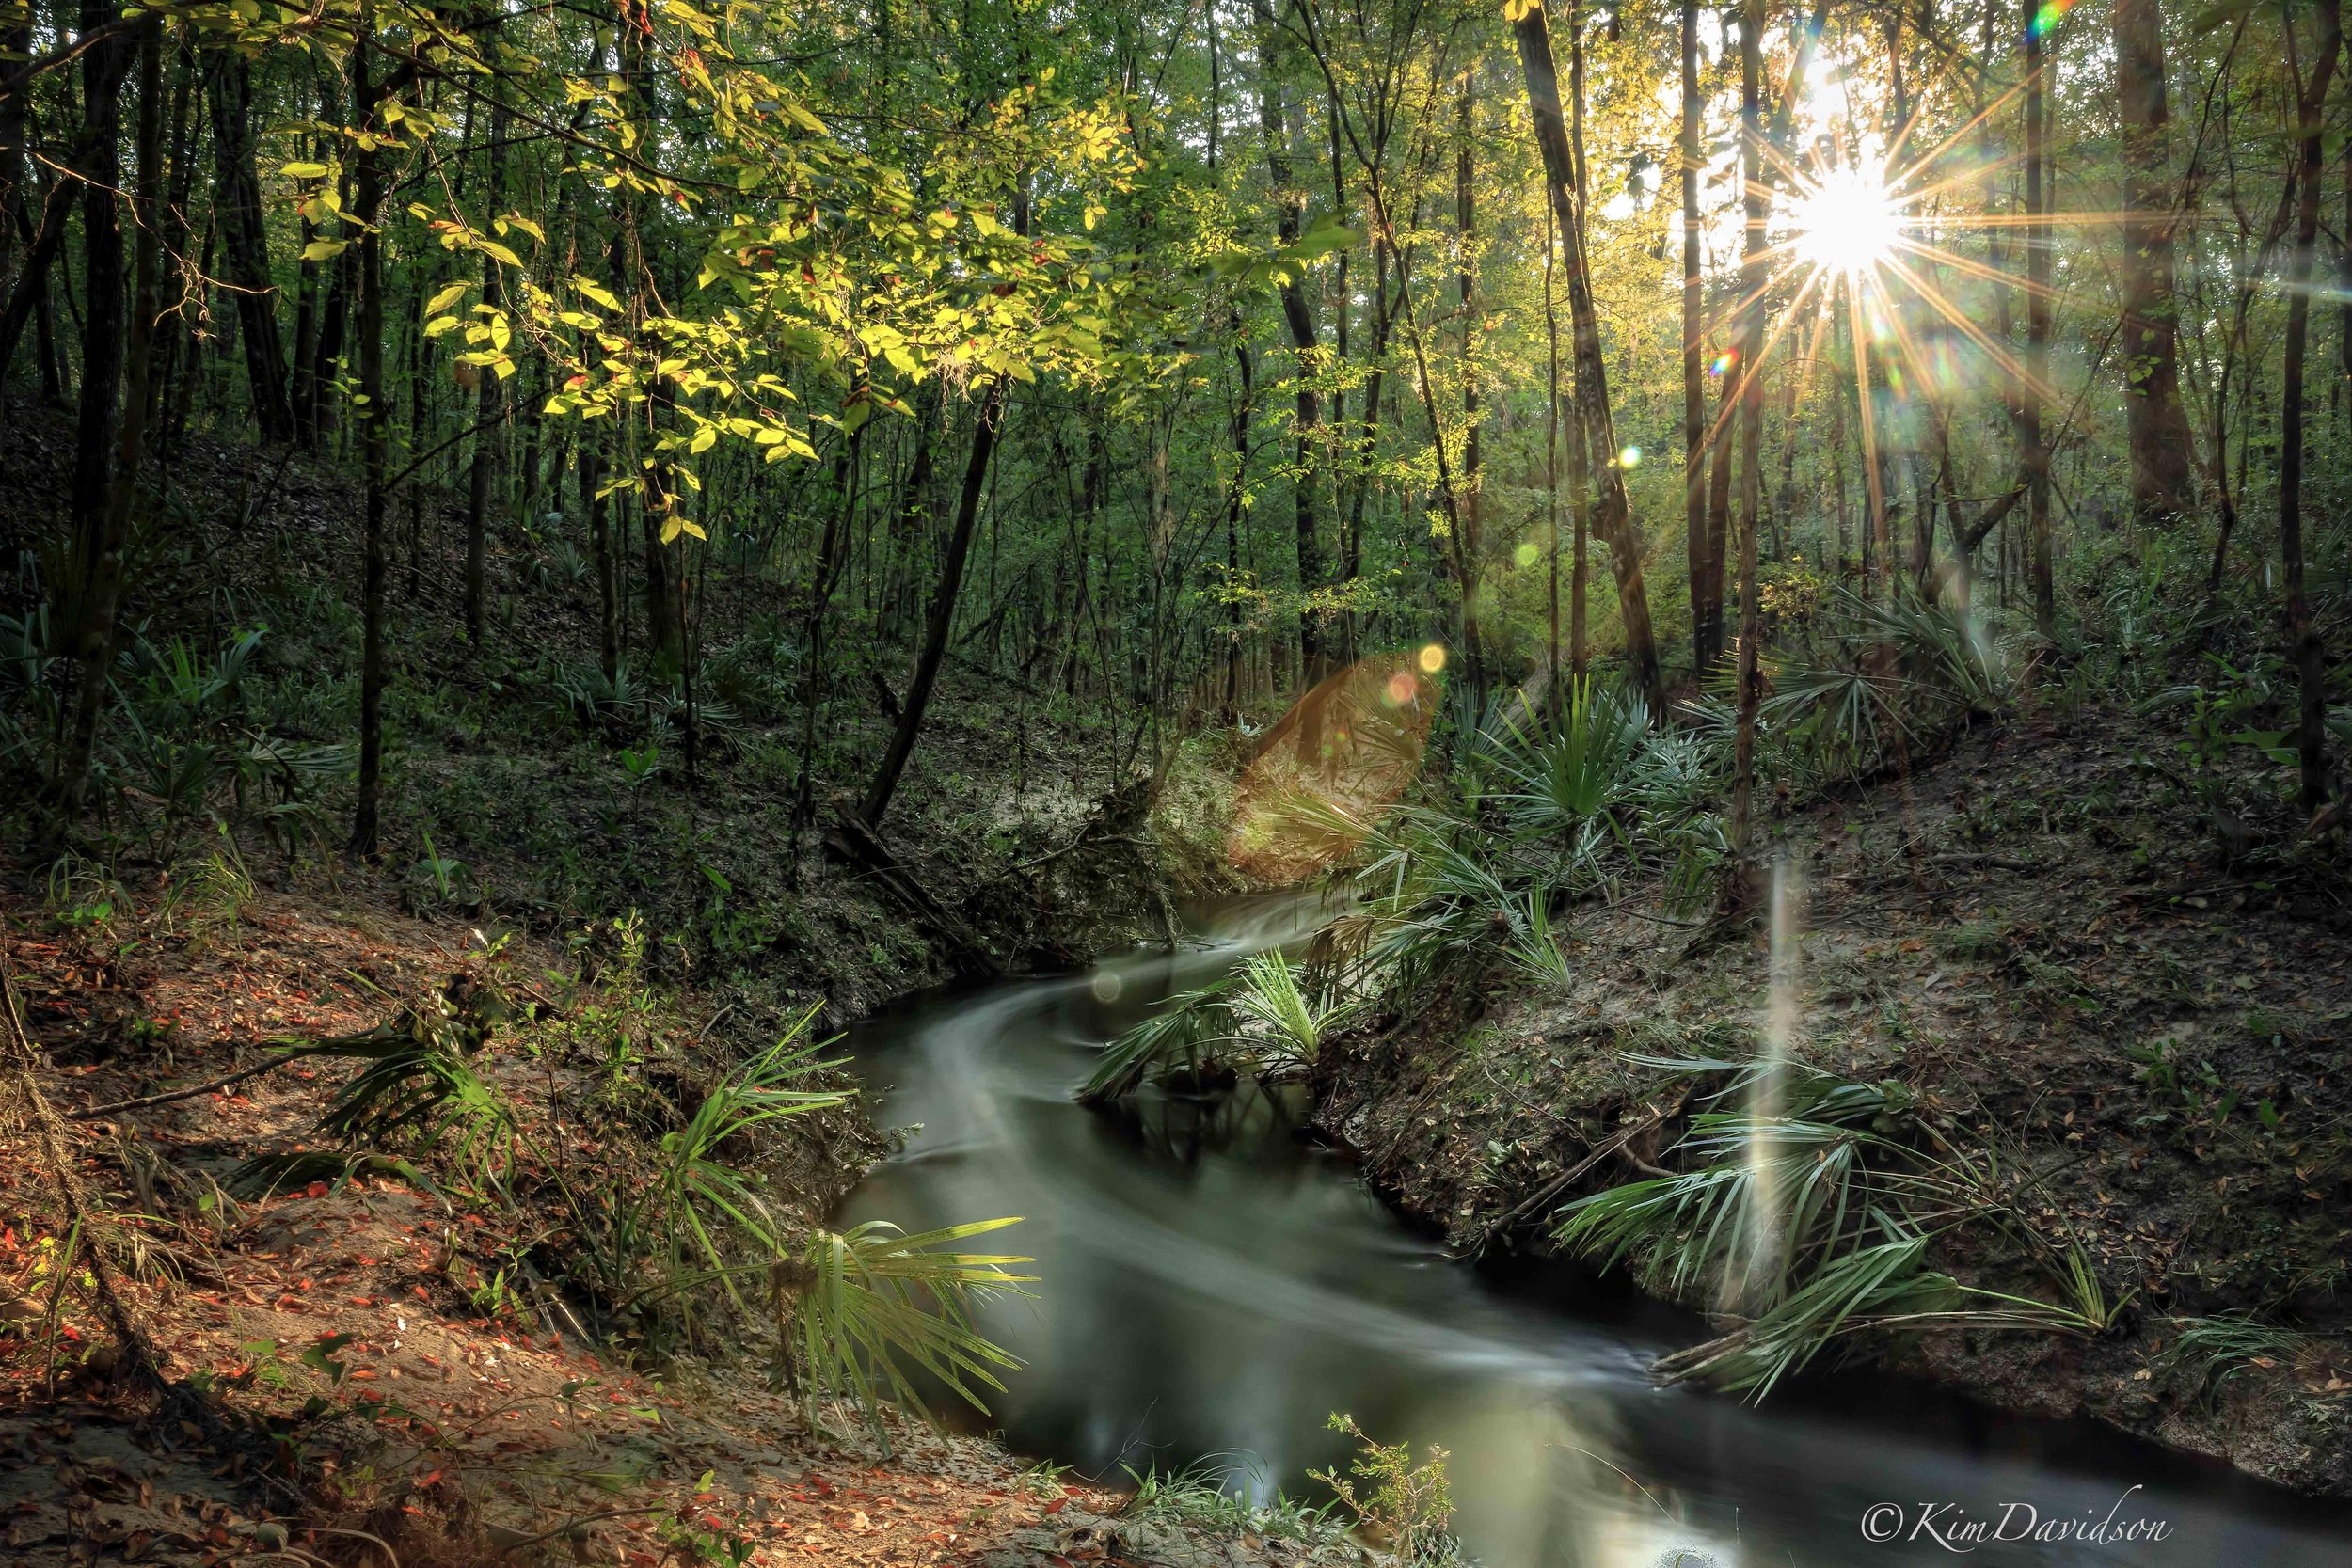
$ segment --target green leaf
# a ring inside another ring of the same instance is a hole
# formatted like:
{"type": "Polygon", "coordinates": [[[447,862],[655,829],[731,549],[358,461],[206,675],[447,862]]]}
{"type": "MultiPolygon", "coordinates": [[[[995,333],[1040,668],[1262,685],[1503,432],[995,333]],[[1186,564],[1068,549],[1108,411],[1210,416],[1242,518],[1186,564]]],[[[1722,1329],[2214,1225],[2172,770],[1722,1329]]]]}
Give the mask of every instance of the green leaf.
{"type": "Polygon", "coordinates": [[[593,280],[583,277],[575,277],[572,280],[574,288],[580,295],[609,310],[618,311],[623,309],[621,301],[609,290],[593,280]]]}
{"type": "Polygon", "coordinates": [[[450,309],[472,285],[469,281],[462,279],[450,284],[436,293],[423,309],[426,316],[438,316],[450,309]]]}

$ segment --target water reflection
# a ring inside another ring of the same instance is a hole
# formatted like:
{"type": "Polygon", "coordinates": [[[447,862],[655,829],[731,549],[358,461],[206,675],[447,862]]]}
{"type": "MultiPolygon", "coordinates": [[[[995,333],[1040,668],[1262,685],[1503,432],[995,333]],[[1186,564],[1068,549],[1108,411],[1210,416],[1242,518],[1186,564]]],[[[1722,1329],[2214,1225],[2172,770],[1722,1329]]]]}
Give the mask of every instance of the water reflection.
{"type": "Polygon", "coordinates": [[[1653,1389],[1644,1372],[1653,1354],[1702,1337],[1688,1320],[1558,1275],[1509,1279],[1452,1262],[1381,1210],[1343,1160],[1303,1140],[1295,1101],[1257,1093],[1207,1101],[1148,1097],[1126,1112],[1099,1116],[1069,1101],[1099,1045],[1171,990],[1198,986],[1250,951],[1304,936],[1322,914],[1310,901],[1274,898],[1219,910],[1187,951],[1117,957],[1085,975],[1002,984],[872,1022],[850,1039],[863,1072],[887,1091],[883,1120],[920,1128],[853,1196],[849,1219],[886,1217],[912,1228],[1009,1213],[1025,1216],[1008,1247],[1037,1257],[1038,1299],[990,1307],[986,1330],[1025,1360],[991,1415],[1015,1446],[1102,1476],[1223,1455],[1259,1486],[1317,1492],[1304,1473],[1345,1457],[1325,1417],[1345,1409],[1378,1437],[1448,1448],[1458,1526],[1478,1557],[1497,1568],[1645,1568],[1680,1559],[1686,1568],[1945,1561],[1931,1534],[2017,1502],[2047,1517],[2103,1516],[2128,1486],[2142,1484],[2119,1515],[2168,1521],[2164,1543],[1981,1544],[1967,1556],[1979,1563],[2344,1564],[2352,1558],[2342,1518],[2079,1427],[2010,1420],[1905,1388],[1810,1384],[1757,1411],[1702,1392],[1653,1389]],[[1911,1538],[1880,1544],[1863,1538],[1868,1510],[1890,1501],[1911,1533],[1921,1505],[1956,1504],[1911,1538]]]}

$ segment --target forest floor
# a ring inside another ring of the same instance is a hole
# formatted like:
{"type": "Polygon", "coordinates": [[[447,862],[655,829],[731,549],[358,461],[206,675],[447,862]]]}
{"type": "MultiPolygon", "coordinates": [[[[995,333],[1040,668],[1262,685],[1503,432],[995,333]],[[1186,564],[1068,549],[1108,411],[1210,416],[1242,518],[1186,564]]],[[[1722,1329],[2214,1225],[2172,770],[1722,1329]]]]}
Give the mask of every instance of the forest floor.
{"type": "MultiPolygon", "coordinates": [[[[8,1562],[485,1561],[985,1563],[999,1568],[1109,1557],[1178,1568],[1233,1568],[1313,1553],[1145,1515],[980,1439],[946,1437],[893,1418],[885,1446],[852,1415],[812,1420],[720,1317],[661,1350],[595,1342],[535,1268],[567,1239],[561,1191],[629,1191],[714,1083],[815,1009],[822,1032],[951,975],[953,955],[792,819],[800,714],[788,647],[772,630],[710,651],[704,776],[685,788],[673,719],[650,688],[587,725],[571,692],[596,665],[592,578],[524,534],[493,534],[493,637],[472,651],[455,614],[460,512],[437,496],[426,509],[413,596],[396,564],[385,859],[357,866],[337,850],[348,800],[336,784],[275,812],[229,772],[171,794],[174,760],[258,735],[308,743],[347,735],[356,699],[357,493],[336,470],[196,436],[176,461],[161,536],[144,540],[131,715],[172,747],[110,759],[111,852],[0,864],[0,939],[32,1055],[0,1105],[0,1526],[8,1562]],[[263,1042],[455,1022],[482,1042],[470,1065],[514,1113],[517,1143],[506,1212],[387,1165],[236,1196],[243,1161],[326,1143],[318,1119],[358,1069],[318,1056],[176,1103],[85,1113],[266,1061],[263,1042]],[[61,1181],[79,1196],[104,1265],[78,1262],[61,1293],[56,1256],[87,1240],[62,1218],[61,1181]],[[100,1307],[110,1289],[146,1350],[126,1352],[100,1307]]],[[[884,835],[902,864],[1008,967],[1050,966],[1168,931],[1173,894],[1218,888],[1225,801],[1216,760],[1196,741],[1151,801],[1133,742],[1037,689],[951,667],[884,835]]],[[[772,1129],[744,1151],[792,1227],[816,1226],[885,1146],[856,1101],[772,1129]]],[[[71,423],[26,408],[0,450],[1,542],[20,562],[0,612],[32,614],[39,554],[63,511],[71,423]]],[[[887,736],[886,718],[851,703],[823,715],[819,816],[887,736]]],[[[739,606],[711,624],[774,625],[739,606]]]]}
{"type": "MultiPolygon", "coordinates": [[[[408,911],[483,920],[568,942],[634,911],[654,969],[680,983],[739,978],[841,1022],[954,972],[948,948],[872,881],[824,853],[822,832],[888,741],[911,646],[884,636],[834,653],[836,695],[818,711],[807,812],[798,810],[803,691],[792,563],[746,561],[697,578],[697,622],[708,627],[698,679],[703,760],[691,788],[684,773],[675,674],[658,674],[645,649],[625,647],[618,692],[601,687],[591,563],[562,542],[506,525],[490,531],[484,643],[469,643],[462,617],[463,502],[429,492],[416,513],[396,500],[389,608],[382,882],[408,911]]],[[[161,524],[138,541],[126,704],[144,741],[100,759],[101,784],[150,808],[118,827],[126,839],[114,869],[177,870],[269,836],[294,847],[236,867],[284,892],[334,873],[348,814],[348,786],[310,792],[319,810],[282,806],[269,781],[174,774],[199,742],[224,751],[255,735],[292,746],[347,740],[358,707],[358,485],[334,465],[192,434],[162,480],[161,524]],[[229,816],[238,845],[204,842],[212,816],[229,816]]],[[[1145,738],[1085,703],[955,652],[881,836],[930,897],[969,926],[1000,965],[1078,962],[1124,941],[1167,935],[1174,896],[1232,886],[1222,851],[1231,774],[1214,736],[1192,736],[1151,800],[1145,738]]],[[[0,615],[31,616],[67,510],[73,436],[66,415],[25,404],[0,446],[0,615]]]]}
{"type": "MultiPolygon", "coordinates": [[[[890,1415],[887,1451],[850,1411],[815,1420],[716,1324],[675,1354],[638,1358],[593,1344],[532,1266],[565,1226],[557,1186],[617,1192],[660,1156],[660,1134],[726,1066],[757,1049],[779,1021],[728,1010],[710,990],[634,988],[619,972],[585,973],[560,945],[526,937],[485,944],[470,924],[404,912],[396,897],[357,877],[332,892],[260,893],[192,927],[154,905],[67,927],[22,893],[5,900],[10,979],[44,1064],[36,1080],[61,1124],[71,1180],[104,1243],[105,1275],[167,1390],[154,1398],[86,1291],[56,1296],[56,1178],[19,1106],[0,1144],[0,1515],[11,1563],[259,1561],[279,1548],[408,1568],[485,1561],[968,1563],[1014,1568],[1106,1557],[1172,1568],[1234,1568],[1315,1557],[1286,1543],[1129,1514],[1127,1498],[1023,1463],[988,1439],[946,1436],[890,1415]],[[505,1180],[515,1206],[503,1212],[387,1168],[235,1196],[239,1164],[264,1151],[305,1148],[348,1071],[320,1057],[173,1103],[87,1115],[90,1109],[262,1061],[263,1039],[357,1033],[385,1021],[454,1009],[491,1021],[475,1068],[513,1110],[525,1149],[505,1180]],[[614,1023],[635,1038],[622,1088],[604,1040],[614,1023]]],[[[856,1103],[793,1121],[752,1153],[790,1225],[816,1225],[883,1147],[856,1103]]]]}
{"type": "MultiPolygon", "coordinates": [[[[2092,1339],[1970,1331],[1924,1338],[1894,1363],[2004,1406],[2046,1416],[2080,1413],[2306,1491],[2352,1495],[2352,907],[2339,865],[2306,842],[2274,784],[2236,791],[2144,721],[2087,707],[2025,715],[1969,733],[1936,762],[1784,814],[1774,831],[1801,885],[1802,974],[1793,1055],[1844,1077],[1907,1085],[1931,1121],[2005,1165],[2014,1198],[2047,1240],[2080,1242],[2120,1313],[2115,1330],[2092,1339]],[[2292,1348],[2200,1370],[2163,1358],[2180,1319],[2244,1309],[2303,1323],[2292,1348]]],[[[1651,890],[1628,889],[1616,906],[1582,905],[1563,920],[1574,985],[1548,992],[1496,974],[1469,978],[1329,1047],[1318,1069],[1322,1119],[1402,1208],[1442,1228],[1462,1250],[1549,1246],[1546,1219],[1577,1195],[1637,1179],[1665,1164],[1693,1102],[1629,1058],[1752,1056],[1765,1030],[1770,958],[1760,922],[1683,922],[1662,913],[1651,890]]],[[[2018,1255],[1945,1246],[1936,1263],[1972,1281],[2049,1298],[2054,1281],[2018,1255]]]]}

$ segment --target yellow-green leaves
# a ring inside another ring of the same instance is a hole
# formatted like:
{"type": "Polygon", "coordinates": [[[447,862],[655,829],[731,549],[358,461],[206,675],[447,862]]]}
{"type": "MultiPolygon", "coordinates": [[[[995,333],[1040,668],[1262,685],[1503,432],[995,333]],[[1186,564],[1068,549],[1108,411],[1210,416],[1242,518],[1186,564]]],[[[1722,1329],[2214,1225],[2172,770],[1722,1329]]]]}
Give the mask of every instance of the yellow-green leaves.
{"type": "Polygon", "coordinates": [[[621,302],[609,289],[585,277],[576,276],[571,278],[572,287],[581,296],[608,310],[617,312],[623,309],[621,302]]]}

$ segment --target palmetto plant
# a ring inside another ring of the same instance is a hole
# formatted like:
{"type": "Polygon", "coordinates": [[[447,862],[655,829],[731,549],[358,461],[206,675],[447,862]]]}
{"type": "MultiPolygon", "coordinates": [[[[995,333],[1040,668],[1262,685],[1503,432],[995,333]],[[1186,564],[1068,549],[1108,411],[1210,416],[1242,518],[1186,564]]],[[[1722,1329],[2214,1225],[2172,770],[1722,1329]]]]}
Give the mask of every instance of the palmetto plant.
{"type": "Polygon", "coordinates": [[[812,1083],[837,1065],[803,1038],[813,1010],[765,1051],[742,1063],[708,1093],[685,1126],[662,1137],[660,1161],[643,1188],[576,1204],[578,1223],[597,1240],[596,1265],[624,1306],[677,1314],[691,1333],[697,1296],[713,1285],[740,1309],[749,1311],[754,1279],[771,1286],[786,1367],[807,1397],[848,1401],[877,1425],[879,1403],[895,1400],[921,1408],[912,1373],[929,1373],[967,1402],[981,1403],[975,1386],[999,1386],[990,1370],[1017,1364],[973,1327],[970,1307],[975,1295],[1026,1282],[1005,1269],[1026,1259],[941,1250],[946,1243],[1018,1223],[1013,1219],[987,1220],[908,1237],[882,1222],[797,1236],[763,1176],[723,1155],[764,1125],[843,1104],[850,1093],[812,1083]]]}
{"type": "Polygon", "coordinates": [[[974,1303],[995,1294],[1017,1293],[1036,1276],[1007,1272],[1031,1260],[1025,1257],[946,1250],[950,1244],[1020,1223],[1002,1217],[909,1235],[883,1221],[867,1222],[844,1231],[815,1230],[799,1254],[796,1294],[786,1289],[784,1336],[787,1354],[796,1356],[804,1399],[825,1398],[852,1403],[887,1445],[876,1417],[884,1401],[924,1410],[916,1374],[927,1375],[976,1408],[986,1409],[980,1388],[1002,1390],[996,1370],[1017,1368],[1020,1362],[977,1331],[973,1313],[974,1303]]]}
{"type": "Polygon", "coordinates": [[[2050,1269],[2069,1299],[2058,1305],[1970,1286],[1924,1267],[1931,1242],[1963,1225],[1994,1226],[2031,1246],[2047,1246],[2013,1214],[1990,1155],[1938,1140],[1927,1150],[1909,1141],[1911,1096],[1898,1085],[1855,1083],[1800,1065],[1635,1058],[1636,1063],[1681,1074],[1730,1072],[1729,1085],[1711,1097],[1719,1106],[1770,1080],[1776,1111],[1710,1110],[1696,1114],[1676,1151],[1693,1162],[1690,1170],[1612,1187],[1568,1205],[1554,1230],[1562,1246],[1609,1264],[1631,1263],[1651,1287],[1687,1297],[1709,1293],[1747,1320],[1734,1333],[1663,1360],[1658,1370],[1668,1378],[1697,1377],[1759,1397],[1830,1344],[1858,1332],[1960,1323],[2086,1334],[2103,1329],[2112,1312],[2078,1250],[2064,1248],[2050,1269]]]}
{"type": "Polygon", "coordinates": [[[1597,689],[1590,675],[1569,684],[1567,708],[1556,725],[1532,727],[1514,720],[1504,721],[1491,754],[1509,786],[1498,794],[1497,802],[1509,814],[1515,831],[1530,839],[1565,841],[1616,802],[1626,792],[1628,771],[1643,745],[1649,719],[1639,699],[1613,689],[1597,689]]]}
{"type": "Polygon", "coordinates": [[[474,1069],[464,1050],[460,1031],[448,1020],[414,1012],[401,1024],[350,1037],[330,1053],[359,1058],[367,1064],[341,1091],[319,1125],[321,1130],[357,1149],[383,1149],[413,1135],[417,1158],[427,1158],[447,1178],[485,1192],[500,1189],[511,1172],[518,1146],[517,1119],[504,1097],[474,1069]]]}
{"type": "Polygon", "coordinates": [[[1955,606],[1923,599],[1915,589],[1899,586],[1891,602],[1880,603],[1841,585],[1835,593],[1836,633],[1824,652],[1813,657],[1782,657],[1771,666],[1772,691],[1758,712],[1767,733],[1789,737],[1820,770],[1832,773],[1867,768],[1925,733],[1977,714],[1998,712],[2010,700],[2010,681],[1998,648],[1955,606]]]}
{"type": "Polygon", "coordinates": [[[628,1303],[690,1302],[698,1286],[716,1283],[739,1306],[747,1305],[738,1280],[746,1266],[762,1270],[789,1252],[789,1228],[770,1199],[765,1180],[720,1157],[721,1146],[739,1142],[754,1130],[783,1118],[840,1105],[849,1098],[845,1091],[806,1086],[814,1076],[838,1064],[818,1057],[818,1046],[801,1037],[814,1012],[804,1016],[770,1048],[744,1061],[709,1091],[684,1126],[662,1136],[660,1161],[639,1190],[584,1209],[582,1227],[606,1239],[603,1260],[610,1289],[628,1303]],[[645,1259],[657,1264],[648,1281],[631,1290],[627,1282],[645,1259]],[[748,1241],[758,1261],[740,1266],[735,1245],[748,1241]]]}
{"type": "Polygon", "coordinates": [[[1178,995],[1108,1046],[1077,1097],[1088,1103],[1103,1102],[1129,1095],[1149,1080],[1199,1082],[1214,1071],[1245,1068],[1263,1078],[1295,1071],[1312,1063],[1329,1031],[1358,1010],[1358,1001],[1340,998],[1303,967],[1271,952],[1250,956],[1234,974],[1216,985],[1178,995]]]}
{"type": "Polygon", "coordinates": [[[1099,1103],[1125,1097],[1155,1075],[1164,1077],[1180,1069],[1197,1079],[1216,1054],[1216,1046],[1236,1033],[1228,981],[1171,996],[1158,1010],[1108,1044],[1076,1098],[1087,1103],[1099,1103]]]}
{"type": "Polygon", "coordinates": [[[1320,994],[1304,980],[1305,971],[1276,953],[1261,953],[1247,959],[1232,996],[1232,1008],[1242,1025],[1241,1038],[1252,1045],[1257,1069],[1263,1073],[1303,1068],[1312,1063],[1328,1030],[1353,1013],[1356,1005],[1320,994]]]}

